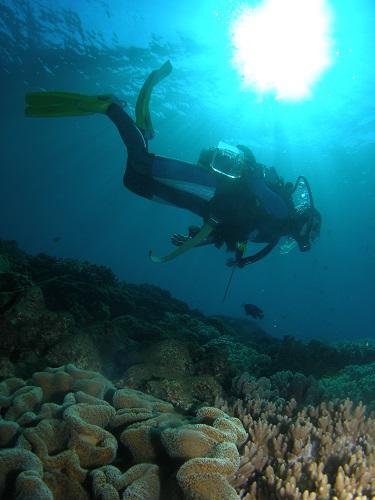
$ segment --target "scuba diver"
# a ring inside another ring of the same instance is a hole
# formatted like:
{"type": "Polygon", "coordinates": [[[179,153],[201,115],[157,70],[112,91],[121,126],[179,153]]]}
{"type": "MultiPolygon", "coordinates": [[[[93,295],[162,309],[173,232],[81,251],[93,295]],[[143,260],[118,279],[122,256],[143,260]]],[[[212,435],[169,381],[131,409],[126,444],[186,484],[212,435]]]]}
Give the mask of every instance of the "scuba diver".
{"type": "Polygon", "coordinates": [[[174,234],[170,240],[176,248],[166,256],[156,257],[150,252],[151,259],[155,262],[167,262],[195,247],[210,244],[219,248],[225,244],[228,251],[233,252],[235,256],[227,261],[227,265],[240,268],[258,261],[272,251],[283,236],[292,237],[302,251],[309,250],[320,231],[321,216],[314,206],[310,188],[306,179],[300,176],[294,185],[278,176],[274,168],[268,168],[258,163],[250,149],[243,145],[233,146],[221,142],[215,147],[203,150],[196,164],[157,155],[148,151],[148,142],[154,135],[149,107],[153,87],[172,71],[172,64],[168,61],[148,76],[136,100],[135,122],[112,95],[89,96],[63,92],[37,92],[27,93],[25,115],[31,117],[54,117],[87,115],[97,113],[106,114],[116,127],[126,147],[128,156],[124,180],[124,185],[133,192],[148,199],[166,202],[175,206],[189,210],[203,219],[202,227],[190,226],[188,235],[174,234]],[[265,243],[261,250],[250,256],[244,256],[248,242],[265,243]]]}

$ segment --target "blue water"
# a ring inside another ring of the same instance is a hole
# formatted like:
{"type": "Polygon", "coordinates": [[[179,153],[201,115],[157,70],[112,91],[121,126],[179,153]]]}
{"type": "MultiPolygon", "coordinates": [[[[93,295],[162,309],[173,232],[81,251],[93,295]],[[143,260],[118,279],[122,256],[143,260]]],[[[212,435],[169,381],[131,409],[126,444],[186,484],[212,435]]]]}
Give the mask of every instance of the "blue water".
{"type": "Polygon", "coordinates": [[[270,334],[334,340],[375,336],[374,292],[375,222],[375,115],[374,90],[375,6],[370,0],[337,0],[329,3],[333,14],[331,64],[314,87],[311,98],[301,102],[283,102],[242,89],[240,78],[231,64],[232,49],[228,32],[229,21],[240,2],[190,0],[186,2],[131,0],[11,0],[0,0],[0,146],[0,238],[17,240],[21,248],[32,253],[43,252],[62,257],[79,258],[110,266],[122,280],[157,284],[204,313],[241,316],[243,302],[255,303],[266,312],[261,324],[270,334]],[[221,300],[229,276],[224,249],[199,248],[171,263],[156,266],[148,258],[149,248],[162,255],[171,250],[169,236],[200,220],[190,213],[142,199],[124,189],[121,181],[127,156],[113,124],[103,116],[51,119],[25,119],[23,113],[25,90],[62,90],[86,93],[113,93],[128,102],[128,110],[133,112],[137,94],[147,74],[168,59],[173,63],[174,72],[153,91],[152,108],[156,138],[150,143],[151,152],[195,162],[201,149],[223,141],[235,144],[247,144],[261,163],[275,166],[284,179],[294,181],[298,175],[307,175],[324,222],[320,239],[310,252],[302,254],[296,249],[284,256],[277,250],[252,267],[236,271],[226,303],[221,300]]]}

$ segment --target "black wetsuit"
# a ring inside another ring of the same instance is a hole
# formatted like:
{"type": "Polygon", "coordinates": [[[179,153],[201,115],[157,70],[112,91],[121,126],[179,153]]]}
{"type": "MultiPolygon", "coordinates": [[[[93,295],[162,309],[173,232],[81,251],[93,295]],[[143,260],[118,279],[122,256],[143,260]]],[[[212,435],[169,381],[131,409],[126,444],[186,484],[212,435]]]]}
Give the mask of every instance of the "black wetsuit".
{"type": "Polygon", "coordinates": [[[253,234],[252,241],[267,243],[286,233],[286,222],[290,214],[290,209],[284,199],[269,187],[261,176],[244,179],[230,179],[216,174],[211,170],[195,164],[156,155],[148,152],[148,144],[142,132],[136,125],[133,120],[117,103],[112,103],[106,112],[117,128],[128,152],[128,158],[124,181],[125,186],[133,192],[146,198],[162,201],[190,211],[206,220],[213,215],[219,223],[216,233],[216,241],[218,245],[225,242],[230,250],[233,250],[236,242],[245,241],[253,234]]]}
{"type": "Polygon", "coordinates": [[[124,176],[124,185],[133,192],[146,198],[158,200],[189,210],[205,219],[209,216],[209,201],[214,194],[216,186],[215,176],[210,172],[200,166],[179,160],[159,156],[148,152],[148,144],[142,132],[130,117],[118,104],[114,103],[107,109],[107,115],[116,126],[127,149],[128,157],[126,170],[124,176]]]}

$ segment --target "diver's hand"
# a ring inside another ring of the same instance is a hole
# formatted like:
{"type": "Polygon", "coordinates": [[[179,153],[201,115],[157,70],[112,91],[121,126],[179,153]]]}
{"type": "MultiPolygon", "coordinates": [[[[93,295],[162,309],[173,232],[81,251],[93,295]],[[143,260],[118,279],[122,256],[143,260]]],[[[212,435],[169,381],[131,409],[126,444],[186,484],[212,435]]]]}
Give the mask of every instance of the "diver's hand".
{"type": "Polygon", "coordinates": [[[189,236],[178,233],[174,234],[173,234],[171,238],[171,243],[174,245],[178,247],[183,245],[190,237],[189,236]]]}
{"type": "Polygon", "coordinates": [[[226,264],[228,267],[232,267],[236,266],[241,269],[244,267],[244,264],[242,259],[233,258],[229,258],[228,260],[227,258],[226,264]]]}
{"type": "Polygon", "coordinates": [[[188,229],[189,233],[188,235],[184,235],[179,233],[176,233],[172,235],[171,240],[172,244],[176,246],[182,246],[188,239],[192,238],[198,234],[200,230],[200,226],[191,225],[188,229]]]}

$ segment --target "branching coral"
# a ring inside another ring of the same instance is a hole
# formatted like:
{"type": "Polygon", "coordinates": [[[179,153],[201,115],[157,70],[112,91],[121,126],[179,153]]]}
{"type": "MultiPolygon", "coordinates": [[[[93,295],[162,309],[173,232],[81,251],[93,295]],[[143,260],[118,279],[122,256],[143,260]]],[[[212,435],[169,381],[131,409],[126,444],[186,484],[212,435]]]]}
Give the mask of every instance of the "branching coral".
{"type": "Polygon", "coordinates": [[[293,402],[281,405],[259,400],[255,400],[245,405],[241,402],[237,402],[232,409],[241,419],[248,431],[248,441],[243,450],[239,470],[231,476],[231,485],[247,500],[260,500],[284,498],[309,500],[318,498],[347,499],[355,498],[359,499],[372,498],[375,494],[375,419],[365,416],[364,408],[361,404],[354,408],[351,402],[322,404],[317,407],[308,407],[299,411],[293,402]]]}

